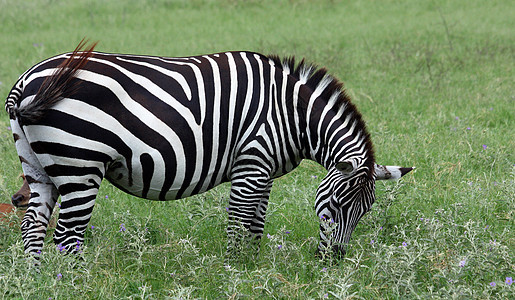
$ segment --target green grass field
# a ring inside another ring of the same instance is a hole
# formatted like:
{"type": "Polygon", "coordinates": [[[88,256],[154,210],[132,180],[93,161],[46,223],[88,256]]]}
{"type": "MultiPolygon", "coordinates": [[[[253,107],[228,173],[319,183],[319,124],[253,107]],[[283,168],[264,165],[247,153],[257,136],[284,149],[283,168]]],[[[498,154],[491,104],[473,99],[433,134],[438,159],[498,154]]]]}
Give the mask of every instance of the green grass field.
{"type": "MultiPolygon", "coordinates": [[[[232,50],[250,50],[266,54],[293,55],[325,67],[342,81],[367,122],[379,163],[418,167],[399,182],[377,183],[377,200],[371,212],[361,220],[353,236],[347,255],[341,260],[321,259],[314,255],[318,239],[318,221],[313,209],[315,191],[326,170],[307,160],[297,170],[275,181],[259,257],[230,265],[225,262],[228,184],[203,194],[180,201],[154,202],[131,197],[103,182],[80,259],[59,254],[49,235],[37,272],[25,256],[19,228],[0,223],[0,299],[116,299],[120,298],[163,299],[347,299],[449,298],[460,299],[513,299],[514,253],[515,162],[514,21],[515,1],[377,1],[299,0],[281,1],[233,0],[29,1],[1,0],[0,5],[0,95],[4,99],[20,74],[37,62],[53,55],[73,50],[83,37],[99,42],[98,51],[171,56],[185,56],[232,50]]],[[[7,113],[0,113],[0,202],[8,203],[21,184],[21,167],[13,144],[7,113]]]]}

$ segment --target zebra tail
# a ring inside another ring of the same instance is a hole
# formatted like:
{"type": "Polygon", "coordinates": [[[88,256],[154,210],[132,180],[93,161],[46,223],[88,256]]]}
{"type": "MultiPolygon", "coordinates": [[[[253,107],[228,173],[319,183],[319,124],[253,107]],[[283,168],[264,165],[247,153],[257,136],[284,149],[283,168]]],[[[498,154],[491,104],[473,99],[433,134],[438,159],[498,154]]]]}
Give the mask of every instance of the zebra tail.
{"type": "Polygon", "coordinates": [[[51,76],[46,77],[37,92],[32,101],[26,105],[18,108],[14,108],[14,113],[18,118],[20,123],[26,125],[33,124],[40,120],[50,108],[63,98],[68,97],[77,92],[79,87],[78,82],[72,83],[70,82],[85,65],[90,57],[93,55],[93,51],[98,42],[93,43],[85,49],[87,41],[83,39],[67,59],[62,62],[51,76]]]}

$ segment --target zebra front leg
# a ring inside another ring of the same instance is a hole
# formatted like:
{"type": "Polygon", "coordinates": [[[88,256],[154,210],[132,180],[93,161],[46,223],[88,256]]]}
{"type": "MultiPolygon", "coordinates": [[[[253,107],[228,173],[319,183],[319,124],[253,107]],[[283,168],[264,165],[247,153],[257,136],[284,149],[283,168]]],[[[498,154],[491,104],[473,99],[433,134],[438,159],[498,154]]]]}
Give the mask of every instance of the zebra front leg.
{"type": "MultiPolygon", "coordinates": [[[[273,184],[273,180],[270,180],[265,188],[262,193],[261,198],[257,206],[253,217],[251,221],[249,230],[254,240],[259,241],[263,234],[266,215],[266,211],[268,206],[268,202],[270,194],[271,189],[273,184]]],[[[259,248],[259,243],[258,246],[259,248]]]]}
{"type": "Polygon", "coordinates": [[[246,177],[246,178],[232,181],[231,192],[229,204],[229,222],[227,231],[228,239],[228,253],[230,256],[244,250],[251,251],[255,256],[259,251],[259,242],[263,234],[266,210],[273,181],[265,177],[253,178],[246,177]]]}

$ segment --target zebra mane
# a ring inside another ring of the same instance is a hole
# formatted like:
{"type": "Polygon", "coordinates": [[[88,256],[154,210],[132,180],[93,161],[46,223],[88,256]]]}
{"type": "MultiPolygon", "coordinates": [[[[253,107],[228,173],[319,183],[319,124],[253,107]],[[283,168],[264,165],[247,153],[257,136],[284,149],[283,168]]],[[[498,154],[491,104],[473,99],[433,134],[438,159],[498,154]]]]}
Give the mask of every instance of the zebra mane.
{"type": "Polygon", "coordinates": [[[364,137],[365,149],[367,156],[364,164],[368,169],[370,178],[374,172],[374,165],[375,161],[373,144],[361,114],[356,107],[351,101],[351,99],[345,91],[343,82],[328,73],[327,68],[320,68],[314,64],[306,63],[304,58],[297,65],[293,56],[287,57],[282,59],[274,54],[267,57],[272,60],[276,67],[287,72],[292,76],[303,83],[312,90],[323,88],[323,90],[319,97],[320,99],[324,100],[329,104],[330,99],[336,97],[335,105],[333,105],[331,109],[336,112],[345,108],[345,115],[352,115],[349,124],[356,123],[357,132],[361,131],[364,137]]]}
{"type": "Polygon", "coordinates": [[[89,57],[93,56],[93,51],[97,43],[92,43],[89,47],[85,48],[87,40],[83,39],[67,59],[66,59],[57,67],[52,75],[45,78],[43,82],[32,100],[26,105],[17,109],[15,112],[22,124],[28,125],[41,119],[47,111],[64,97],[74,94],[78,88],[78,83],[70,83],[79,71],[87,62],[89,57]]]}

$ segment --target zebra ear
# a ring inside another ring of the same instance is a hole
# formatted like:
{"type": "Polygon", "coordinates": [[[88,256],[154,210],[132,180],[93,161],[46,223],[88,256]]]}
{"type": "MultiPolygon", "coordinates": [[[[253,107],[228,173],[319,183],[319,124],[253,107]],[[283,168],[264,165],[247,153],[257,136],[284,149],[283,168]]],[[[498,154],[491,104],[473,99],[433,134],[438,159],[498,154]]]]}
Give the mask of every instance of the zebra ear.
{"type": "Polygon", "coordinates": [[[352,163],[347,161],[343,161],[341,162],[337,162],[335,166],[336,169],[342,173],[346,175],[352,173],[354,169],[354,167],[352,163]]]}
{"type": "Polygon", "coordinates": [[[414,167],[408,167],[388,166],[375,164],[375,170],[376,180],[395,180],[400,178],[412,170],[416,168],[414,167]]]}

